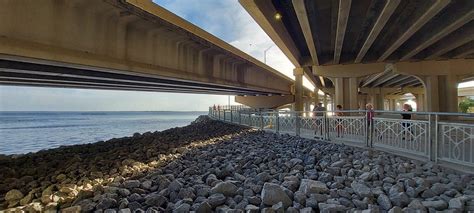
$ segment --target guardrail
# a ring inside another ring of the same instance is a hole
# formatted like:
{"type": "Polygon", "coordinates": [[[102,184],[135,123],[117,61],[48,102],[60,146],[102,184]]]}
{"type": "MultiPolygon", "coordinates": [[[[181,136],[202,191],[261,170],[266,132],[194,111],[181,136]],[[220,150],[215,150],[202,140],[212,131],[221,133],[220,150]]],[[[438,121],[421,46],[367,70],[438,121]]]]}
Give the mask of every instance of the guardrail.
{"type": "Polygon", "coordinates": [[[308,138],[313,138],[360,147],[367,147],[389,152],[415,159],[432,161],[469,173],[474,173],[474,114],[454,113],[414,112],[386,111],[374,111],[374,117],[368,121],[367,111],[360,110],[344,111],[337,111],[344,116],[335,116],[336,111],[314,112],[277,111],[270,110],[266,111],[248,108],[214,110],[212,106],[209,110],[209,116],[215,119],[256,128],[277,133],[293,135],[308,138]],[[407,114],[412,114],[413,119],[401,119],[400,113],[407,114]]]}

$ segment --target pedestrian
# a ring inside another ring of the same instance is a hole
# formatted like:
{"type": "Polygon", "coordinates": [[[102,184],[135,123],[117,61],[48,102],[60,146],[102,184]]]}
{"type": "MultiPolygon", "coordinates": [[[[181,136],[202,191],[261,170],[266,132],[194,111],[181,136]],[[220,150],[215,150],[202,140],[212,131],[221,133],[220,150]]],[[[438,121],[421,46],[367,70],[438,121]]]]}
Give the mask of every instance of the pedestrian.
{"type": "Polygon", "coordinates": [[[371,128],[373,128],[372,126],[374,114],[373,105],[370,103],[369,103],[365,105],[366,111],[367,127],[366,132],[369,137],[372,138],[372,134],[371,128]]]}
{"type": "Polygon", "coordinates": [[[322,137],[323,135],[323,125],[322,127],[323,122],[322,122],[324,118],[324,113],[326,110],[326,109],[320,101],[313,109],[314,115],[315,115],[316,123],[316,130],[315,134],[318,135],[318,129],[319,131],[319,137],[322,137]]]}
{"type": "MultiPolygon", "coordinates": [[[[405,140],[405,138],[408,138],[408,133],[411,133],[411,123],[409,122],[402,122],[402,140],[405,140]]],[[[411,106],[412,105],[404,103],[406,104],[403,104],[402,111],[405,112],[411,112],[413,111],[411,106]]],[[[410,113],[402,113],[401,115],[403,120],[411,120],[412,118],[412,114],[410,113]]]]}
{"type": "MultiPolygon", "coordinates": [[[[336,118],[336,127],[337,137],[342,137],[343,123],[343,119],[341,118],[336,118]]],[[[341,111],[343,110],[342,105],[337,105],[336,107],[335,116],[340,117],[340,116],[344,116],[344,113],[341,111]]]]}

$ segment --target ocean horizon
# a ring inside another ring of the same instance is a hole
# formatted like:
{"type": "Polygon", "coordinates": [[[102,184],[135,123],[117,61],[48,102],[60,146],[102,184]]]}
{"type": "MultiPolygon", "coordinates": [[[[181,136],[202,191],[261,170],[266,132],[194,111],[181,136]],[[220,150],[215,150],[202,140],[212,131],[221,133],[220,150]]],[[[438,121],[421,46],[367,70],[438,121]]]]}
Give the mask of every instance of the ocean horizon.
{"type": "Polygon", "coordinates": [[[198,116],[207,114],[207,111],[0,111],[0,154],[6,155],[17,154],[23,154],[48,149],[57,148],[61,146],[93,143],[121,137],[131,136],[135,133],[139,133],[161,131],[171,128],[185,126],[195,120],[198,116]]]}

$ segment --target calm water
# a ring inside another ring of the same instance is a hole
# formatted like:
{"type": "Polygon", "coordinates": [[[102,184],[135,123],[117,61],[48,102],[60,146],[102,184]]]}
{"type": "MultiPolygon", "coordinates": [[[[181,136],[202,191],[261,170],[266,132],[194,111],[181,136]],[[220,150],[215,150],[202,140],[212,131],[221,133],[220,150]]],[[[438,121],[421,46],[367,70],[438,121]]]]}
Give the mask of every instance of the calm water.
{"type": "Polygon", "coordinates": [[[44,149],[55,148],[64,145],[68,145],[90,143],[119,137],[130,136],[137,132],[143,133],[149,131],[159,131],[175,127],[188,125],[192,121],[200,115],[207,114],[207,112],[0,112],[0,154],[16,154],[34,152],[44,149]]]}

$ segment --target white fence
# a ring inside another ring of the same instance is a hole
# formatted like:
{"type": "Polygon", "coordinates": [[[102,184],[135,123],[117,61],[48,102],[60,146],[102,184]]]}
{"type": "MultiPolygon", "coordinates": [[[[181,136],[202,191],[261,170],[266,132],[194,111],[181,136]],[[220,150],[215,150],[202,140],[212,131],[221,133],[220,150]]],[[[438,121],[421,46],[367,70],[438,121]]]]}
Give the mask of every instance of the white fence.
{"type": "Polygon", "coordinates": [[[416,114],[417,119],[409,120],[394,118],[399,117],[401,112],[375,111],[375,115],[372,120],[368,121],[366,111],[342,111],[345,116],[334,116],[334,112],[318,112],[317,116],[314,112],[262,111],[246,108],[234,108],[215,110],[211,106],[209,114],[212,118],[228,122],[249,126],[268,131],[299,136],[307,138],[314,138],[361,147],[369,147],[417,159],[431,160],[437,162],[447,164],[461,170],[474,173],[474,114],[446,113],[425,113],[405,112],[403,113],[416,114]]]}

